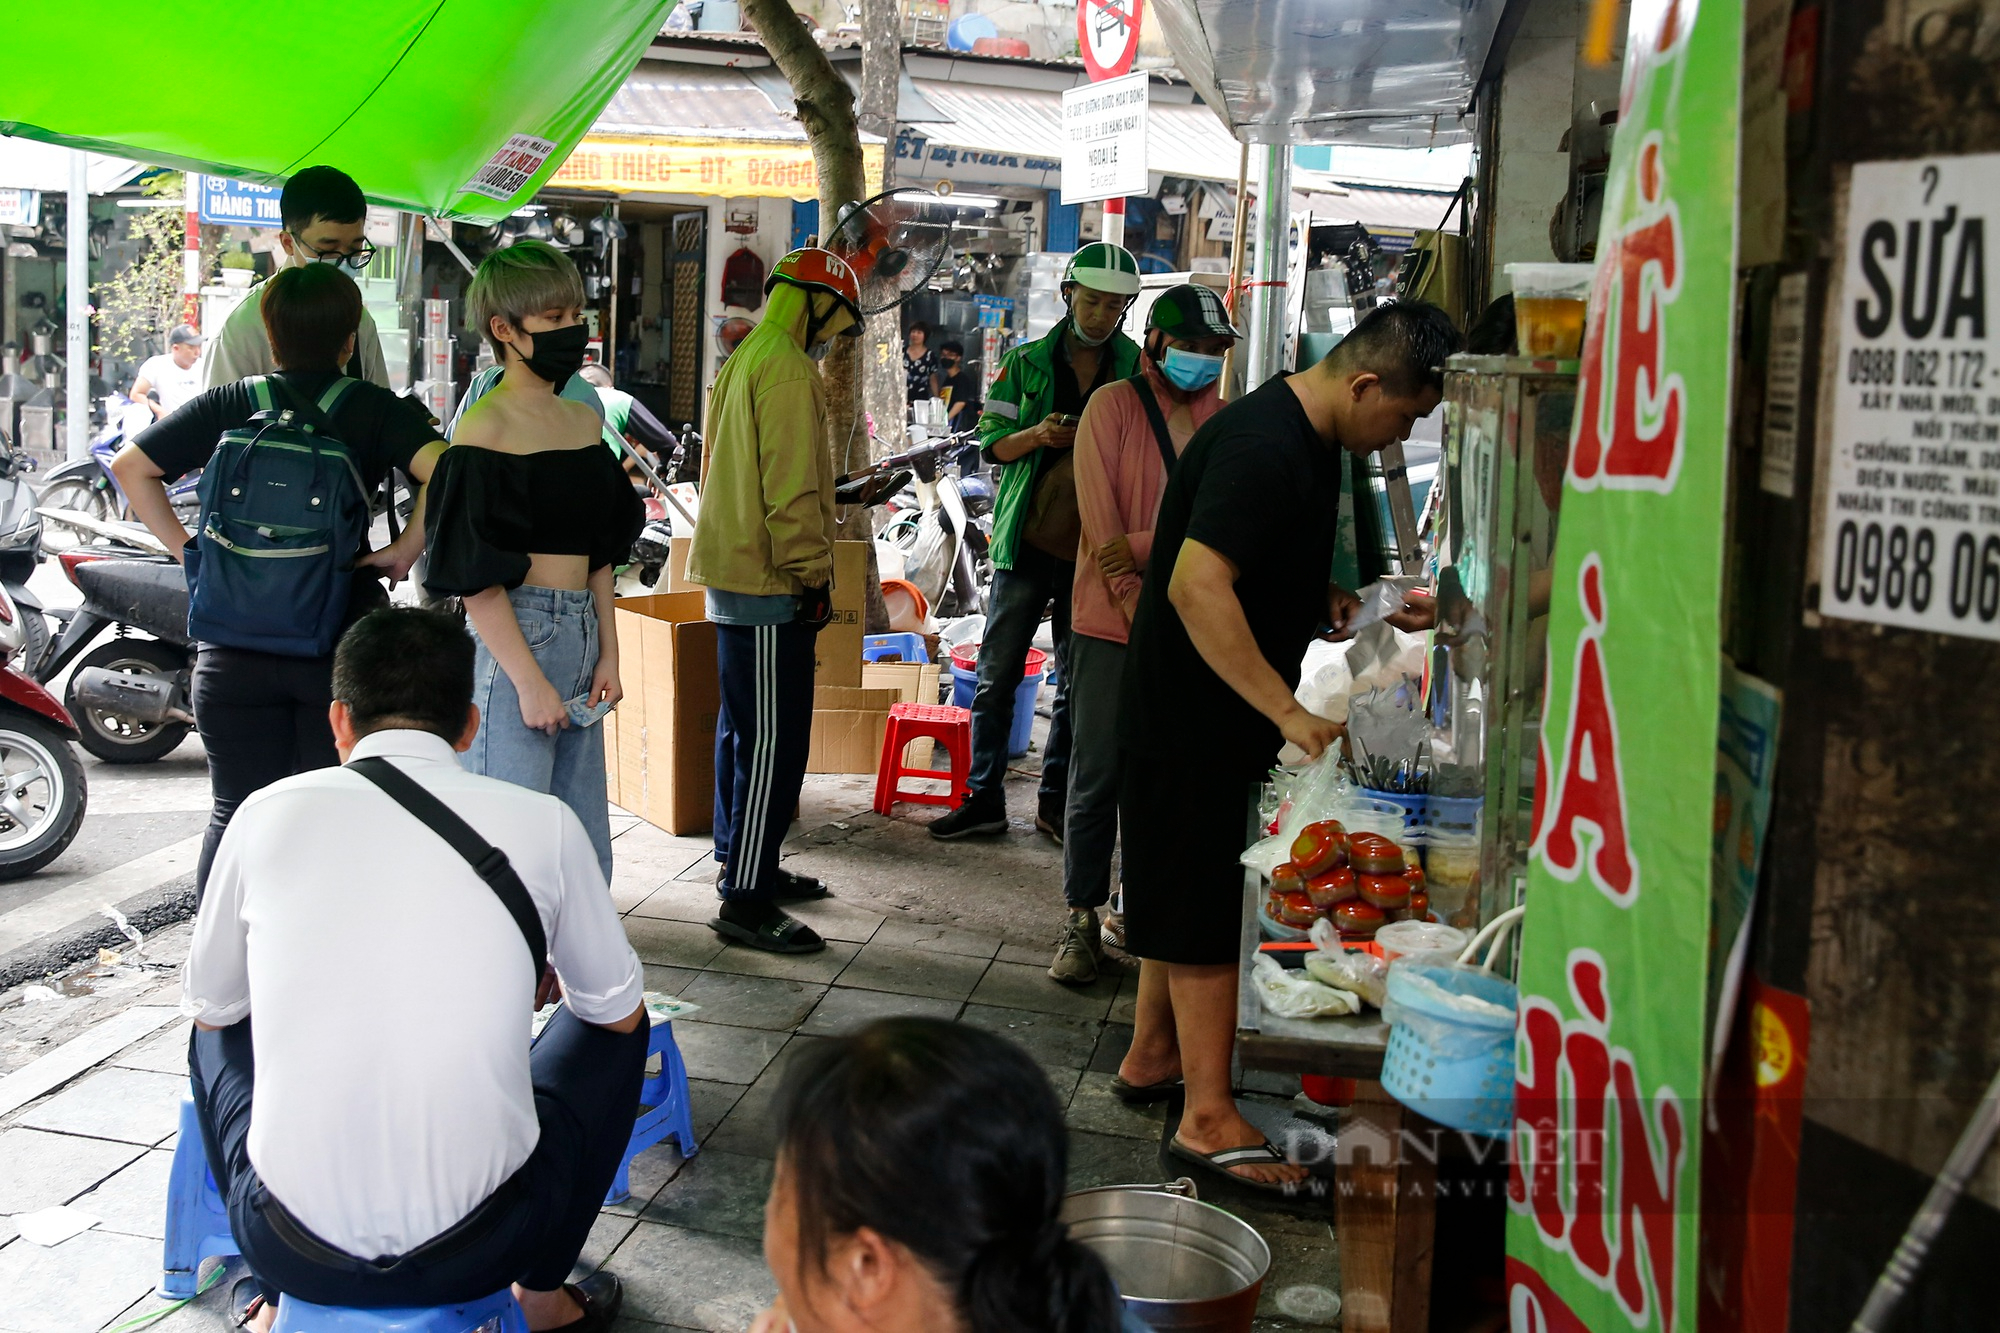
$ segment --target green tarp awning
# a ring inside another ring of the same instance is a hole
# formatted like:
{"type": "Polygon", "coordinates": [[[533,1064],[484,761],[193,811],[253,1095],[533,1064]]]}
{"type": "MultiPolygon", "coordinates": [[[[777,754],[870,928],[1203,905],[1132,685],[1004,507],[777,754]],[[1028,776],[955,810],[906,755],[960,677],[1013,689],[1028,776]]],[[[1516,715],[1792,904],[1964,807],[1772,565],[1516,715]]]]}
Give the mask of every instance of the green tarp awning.
{"type": "Polygon", "coordinates": [[[496,221],[527,201],[576,144],[647,48],[674,0],[347,0],[332,6],[189,0],[167,6],[130,0],[47,0],[13,7],[6,23],[10,61],[0,88],[0,133],[272,185],[304,166],[324,163],[348,171],[376,203],[470,221],[496,221]]]}

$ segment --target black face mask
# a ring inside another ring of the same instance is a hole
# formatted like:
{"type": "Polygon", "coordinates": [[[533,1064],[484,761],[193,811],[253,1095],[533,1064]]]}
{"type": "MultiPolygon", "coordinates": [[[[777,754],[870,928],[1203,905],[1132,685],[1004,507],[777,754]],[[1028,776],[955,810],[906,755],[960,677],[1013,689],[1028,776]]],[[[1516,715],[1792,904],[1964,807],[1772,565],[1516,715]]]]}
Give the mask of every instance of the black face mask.
{"type": "Polygon", "coordinates": [[[530,334],[534,355],[523,356],[522,360],[530,372],[559,388],[578,372],[583,365],[589,336],[588,325],[578,324],[572,326],[530,334]]]}

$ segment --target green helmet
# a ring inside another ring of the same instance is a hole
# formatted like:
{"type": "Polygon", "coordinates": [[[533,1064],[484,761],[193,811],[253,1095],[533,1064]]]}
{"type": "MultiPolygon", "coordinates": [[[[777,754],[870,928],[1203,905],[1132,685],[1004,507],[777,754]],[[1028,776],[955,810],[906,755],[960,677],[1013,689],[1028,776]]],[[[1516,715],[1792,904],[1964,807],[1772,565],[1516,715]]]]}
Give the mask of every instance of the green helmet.
{"type": "Polygon", "coordinates": [[[1139,266],[1130,252],[1122,247],[1105,242],[1094,242],[1083,247],[1072,256],[1064,271],[1063,284],[1075,283],[1089,288],[1127,296],[1136,296],[1140,290],[1139,266]]]}

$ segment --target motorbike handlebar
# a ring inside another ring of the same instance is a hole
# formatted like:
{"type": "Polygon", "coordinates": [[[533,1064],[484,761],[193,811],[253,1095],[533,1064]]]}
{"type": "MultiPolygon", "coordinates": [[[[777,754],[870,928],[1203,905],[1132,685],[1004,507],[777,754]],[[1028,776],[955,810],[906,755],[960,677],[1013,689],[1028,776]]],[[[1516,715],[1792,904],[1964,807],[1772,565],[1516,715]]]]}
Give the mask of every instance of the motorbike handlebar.
{"type": "Polygon", "coordinates": [[[967,431],[936,441],[925,443],[903,453],[889,457],[842,475],[836,479],[836,485],[841,486],[885,472],[906,468],[917,469],[926,464],[948,462],[965,452],[979,447],[979,442],[967,431]]]}

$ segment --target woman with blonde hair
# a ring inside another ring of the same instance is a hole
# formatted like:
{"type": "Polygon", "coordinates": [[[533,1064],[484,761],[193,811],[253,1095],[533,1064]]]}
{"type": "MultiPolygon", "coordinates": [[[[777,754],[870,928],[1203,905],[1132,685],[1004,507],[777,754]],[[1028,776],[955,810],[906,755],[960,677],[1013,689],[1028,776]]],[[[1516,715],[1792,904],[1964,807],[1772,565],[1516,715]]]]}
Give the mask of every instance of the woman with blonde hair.
{"type": "Polygon", "coordinates": [[[588,339],[581,277],[567,255],[543,242],[522,241],[488,256],[475,275],[467,296],[470,318],[503,369],[498,384],[464,411],[433,477],[426,517],[429,559],[425,582],[432,595],[461,597],[477,644],[475,696],[482,723],[464,762],[470,770],[559,796],[578,814],[608,881],[612,862],[600,720],[623,697],[612,609],[614,570],[643,526],[643,507],[617,460],[601,445],[602,419],[591,407],[557,394],[581,368],[588,339]]]}

